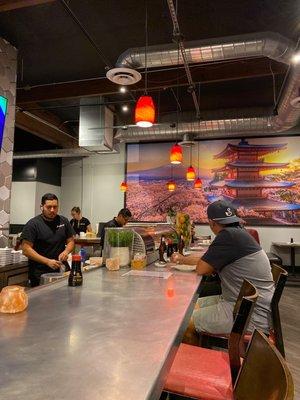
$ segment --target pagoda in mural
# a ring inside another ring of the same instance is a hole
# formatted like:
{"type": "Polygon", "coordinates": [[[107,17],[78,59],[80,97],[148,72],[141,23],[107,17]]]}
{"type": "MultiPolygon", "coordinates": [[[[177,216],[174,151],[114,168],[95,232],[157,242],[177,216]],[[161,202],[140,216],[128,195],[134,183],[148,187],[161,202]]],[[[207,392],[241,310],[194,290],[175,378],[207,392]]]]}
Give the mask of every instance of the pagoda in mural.
{"type": "Polygon", "coordinates": [[[269,211],[294,211],[300,209],[300,204],[295,204],[273,200],[268,198],[265,189],[287,189],[292,187],[296,184],[292,181],[272,180],[260,173],[266,171],[285,168],[289,163],[272,163],[264,161],[264,156],[287,148],[287,143],[277,144],[251,144],[243,138],[239,144],[228,144],[224,150],[214,156],[214,159],[225,159],[225,164],[220,168],[214,168],[214,178],[210,183],[210,189],[218,189],[218,196],[212,196],[211,200],[222,197],[230,201],[237,207],[242,207],[264,213],[269,211]]]}

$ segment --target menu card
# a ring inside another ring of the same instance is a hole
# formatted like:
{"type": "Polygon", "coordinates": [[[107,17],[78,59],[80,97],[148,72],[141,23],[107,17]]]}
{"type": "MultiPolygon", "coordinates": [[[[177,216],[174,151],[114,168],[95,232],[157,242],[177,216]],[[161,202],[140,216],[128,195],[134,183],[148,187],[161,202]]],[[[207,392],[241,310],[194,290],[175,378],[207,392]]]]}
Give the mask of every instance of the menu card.
{"type": "Polygon", "coordinates": [[[150,277],[154,277],[158,278],[167,279],[171,276],[174,275],[170,272],[160,271],[156,271],[130,270],[130,271],[123,274],[122,276],[130,275],[135,276],[150,277]]]}

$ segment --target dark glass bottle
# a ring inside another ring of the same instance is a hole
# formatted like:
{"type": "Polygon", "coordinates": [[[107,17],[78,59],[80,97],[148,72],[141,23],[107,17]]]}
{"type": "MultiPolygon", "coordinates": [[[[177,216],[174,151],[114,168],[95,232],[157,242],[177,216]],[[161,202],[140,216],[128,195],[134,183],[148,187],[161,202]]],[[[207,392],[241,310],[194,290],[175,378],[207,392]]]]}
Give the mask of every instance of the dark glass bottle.
{"type": "Polygon", "coordinates": [[[173,252],[173,244],[171,239],[168,240],[167,249],[167,257],[170,258],[172,256],[173,252]]]}
{"type": "Polygon", "coordinates": [[[159,248],[159,261],[161,262],[165,262],[164,255],[164,254],[166,250],[166,246],[164,234],[163,236],[162,234],[159,248]]]}
{"type": "Polygon", "coordinates": [[[78,254],[76,254],[72,256],[72,265],[68,281],[68,285],[73,287],[77,286],[81,286],[83,281],[81,267],[81,256],[78,254]]]}
{"type": "Polygon", "coordinates": [[[178,252],[182,255],[183,255],[183,251],[185,246],[184,242],[183,237],[184,236],[180,235],[180,238],[178,246],[178,252]]]}

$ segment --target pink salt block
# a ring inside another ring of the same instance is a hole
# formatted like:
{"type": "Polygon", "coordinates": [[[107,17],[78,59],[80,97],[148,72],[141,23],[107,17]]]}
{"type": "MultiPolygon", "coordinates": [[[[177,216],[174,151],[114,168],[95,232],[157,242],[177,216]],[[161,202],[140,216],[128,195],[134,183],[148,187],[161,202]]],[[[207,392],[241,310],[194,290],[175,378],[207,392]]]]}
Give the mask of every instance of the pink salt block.
{"type": "Polygon", "coordinates": [[[106,268],[111,271],[114,271],[119,270],[120,266],[120,261],[119,257],[115,257],[111,258],[107,258],[106,261],[106,268]]]}
{"type": "Polygon", "coordinates": [[[0,312],[5,313],[16,313],[24,311],[28,305],[28,297],[25,292],[25,288],[17,285],[10,285],[12,286],[7,286],[3,288],[0,294],[0,312]]]}

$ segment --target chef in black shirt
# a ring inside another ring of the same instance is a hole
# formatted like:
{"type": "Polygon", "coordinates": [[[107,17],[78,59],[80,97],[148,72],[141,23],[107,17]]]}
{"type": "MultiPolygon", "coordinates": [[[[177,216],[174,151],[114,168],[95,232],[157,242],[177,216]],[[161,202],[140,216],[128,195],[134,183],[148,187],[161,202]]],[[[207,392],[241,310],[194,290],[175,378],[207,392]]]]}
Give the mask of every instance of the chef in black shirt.
{"type": "Polygon", "coordinates": [[[58,215],[58,197],[54,194],[48,193],[42,196],[41,205],[41,214],[29,220],[22,231],[21,237],[23,254],[29,258],[29,278],[32,287],[40,285],[40,276],[45,273],[58,272],[62,263],[67,262],[68,255],[74,250],[74,232],[67,218],[58,215]]]}
{"type": "Polygon", "coordinates": [[[111,220],[104,224],[104,225],[101,231],[100,238],[100,244],[103,250],[105,233],[105,228],[110,227],[122,227],[127,224],[127,223],[132,216],[131,212],[128,208],[124,208],[119,211],[118,215],[111,220]]]}
{"type": "Polygon", "coordinates": [[[88,232],[92,232],[92,229],[90,221],[86,218],[82,216],[81,211],[79,207],[73,207],[71,211],[71,214],[73,218],[69,221],[73,229],[77,235],[80,235],[80,232],[84,232],[84,233],[88,232]]]}

